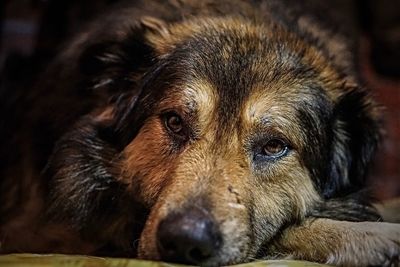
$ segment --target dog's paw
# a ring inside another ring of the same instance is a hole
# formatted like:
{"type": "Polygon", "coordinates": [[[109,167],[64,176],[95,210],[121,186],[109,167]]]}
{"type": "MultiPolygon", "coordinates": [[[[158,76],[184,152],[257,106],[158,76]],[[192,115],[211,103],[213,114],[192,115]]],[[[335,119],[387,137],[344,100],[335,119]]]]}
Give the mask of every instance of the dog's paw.
{"type": "Polygon", "coordinates": [[[270,248],[269,253],[277,255],[286,256],[295,259],[319,262],[339,266],[400,266],[400,224],[395,224],[379,222],[352,222],[338,221],[327,219],[313,219],[305,222],[301,225],[296,226],[292,226],[286,229],[281,236],[274,241],[270,248]]]}
{"type": "Polygon", "coordinates": [[[349,222],[342,222],[343,231],[340,235],[342,240],[338,243],[341,243],[332,254],[328,257],[327,262],[329,264],[344,266],[400,266],[400,224],[394,224],[378,222],[361,222],[357,223],[349,222]]]}

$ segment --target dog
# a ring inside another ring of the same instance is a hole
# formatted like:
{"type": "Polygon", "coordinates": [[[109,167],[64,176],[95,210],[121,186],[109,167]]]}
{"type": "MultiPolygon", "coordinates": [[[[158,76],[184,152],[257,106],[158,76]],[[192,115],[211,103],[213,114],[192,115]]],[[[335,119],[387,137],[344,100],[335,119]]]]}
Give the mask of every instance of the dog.
{"type": "Polygon", "coordinates": [[[382,222],[365,189],[366,170],[374,155],[380,138],[381,122],[380,108],[363,87],[356,69],[352,40],[315,22],[312,17],[296,15],[281,3],[273,1],[154,1],[123,4],[88,25],[67,44],[30,89],[11,92],[17,96],[8,98],[2,112],[7,130],[3,131],[1,142],[0,253],[21,252],[50,252],[132,257],[209,266],[236,264],[258,259],[292,258],[345,266],[389,265],[398,263],[400,251],[400,225],[382,222]]]}

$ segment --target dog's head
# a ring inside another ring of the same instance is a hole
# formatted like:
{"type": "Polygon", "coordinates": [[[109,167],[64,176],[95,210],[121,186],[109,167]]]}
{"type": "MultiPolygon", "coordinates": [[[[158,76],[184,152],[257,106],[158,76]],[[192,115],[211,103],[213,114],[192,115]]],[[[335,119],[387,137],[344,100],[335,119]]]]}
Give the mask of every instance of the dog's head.
{"type": "Polygon", "coordinates": [[[120,40],[89,47],[79,58],[85,74],[94,77],[98,87],[103,87],[114,96],[107,107],[84,117],[59,142],[47,168],[47,174],[52,175],[53,212],[72,220],[87,236],[128,248],[138,243],[138,256],[143,258],[211,265],[237,263],[262,255],[264,246],[286,225],[305,218],[322,201],[347,194],[363,186],[366,166],[370,160],[378,139],[377,109],[364,92],[346,78],[318,47],[277,25],[258,24],[238,19],[204,19],[169,25],[154,19],[147,18],[130,34],[125,31],[120,40]]]}

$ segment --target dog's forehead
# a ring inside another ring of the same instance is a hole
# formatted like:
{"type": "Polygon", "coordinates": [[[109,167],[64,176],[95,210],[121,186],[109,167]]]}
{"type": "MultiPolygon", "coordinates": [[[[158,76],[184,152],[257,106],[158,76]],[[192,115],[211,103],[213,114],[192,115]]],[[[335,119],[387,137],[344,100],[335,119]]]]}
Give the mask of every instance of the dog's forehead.
{"type": "Polygon", "coordinates": [[[255,47],[244,48],[244,43],[233,44],[226,42],[216,44],[216,51],[212,46],[208,52],[196,50],[195,55],[186,55],[186,69],[190,74],[181,92],[186,103],[194,103],[201,113],[219,115],[219,118],[230,124],[239,116],[243,116],[248,120],[262,116],[270,108],[277,105],[284,105],[293,99],[300,99],[310,102],[312,97],[308,89],[311,84],[310,80],[305,81],[299,74],[298,65],[294,71],[292,66],[294,58],[280,51],[280,58],[276,57],[275,51],[269,54],[263,50],[257,51],[255,47]],[[235,54],[235,46],[243,51],[235,54]]]}
{"type": "Polygon", "coordinates": [[[308,45],[295,38],[288,33],[281,33],[273,34],[263,27],[255,29],[248,25],[244,27],[234,28],[224,27],[199,30],[181,43],[175,45],[173,50],[168,53],[167,59],[173,63],[173,71],[180,83],[174,90],[175,100],[196,110],[199,123],[203,129],[210,125],[216,130],[216,134],[221,136],[233,134],[238,130],[251,129],[254,124],[266,119],[274,120],[277,125],[286,126],[289,130],[292,125],[300,125],[301,116],[316,122],[320,119],[320,110],[327,107],[329,113],[329,98],[326,91],[321,84],[321,80],[318,76],[322,73],[320,55],[315,53],[308,45]]]}
{"type": "Polygon", "coordinates": [[[317,115],[319,109],[308,108],[313,106],[317,107],[324,106],[328,107],[329,101],[321,88],[309,88],[300,84],[297,85],[273,84],[266,85],[262,84],[252,85],[252,87],[245,96],[232,95],[228,96],[221,93],[217,86],[208,80],[204,79],[198,79],[185,86],[178,96],[180,102],[190,110],[195,110],[199,124],[203,127],[213,125],[219,128],[230,126],[231,130],[238,127],[245,127],[250,128],[254,125],[264,121],[268,121],[283,128],[299,124],[298,120],[299,110],[303,109],[309,109],[302,112],[308,112],[310,116],[317,115]]]}

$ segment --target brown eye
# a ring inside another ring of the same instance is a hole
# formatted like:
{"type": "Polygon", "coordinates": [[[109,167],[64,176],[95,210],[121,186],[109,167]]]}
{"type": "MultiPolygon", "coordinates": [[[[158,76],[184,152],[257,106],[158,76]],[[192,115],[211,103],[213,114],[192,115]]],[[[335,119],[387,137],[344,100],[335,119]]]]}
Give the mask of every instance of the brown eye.
{"type": "Polygon", "coordinates": [[[183,128],[184,130],[183,122],[180,116],[174,113],[168,113],[165,117],[165,124],[168,130],[169,130],[173,133],[179,135],[183,135],[183,128]]]}
{"type": "Polygon", "coordinates": [[[279,139],[271,139],[266,143],[262,149],[262,153],[266,156],[275,158],[278,157],[282,156],[287,152],[288,148],[287,144],[281,140],[279,139]]]}

